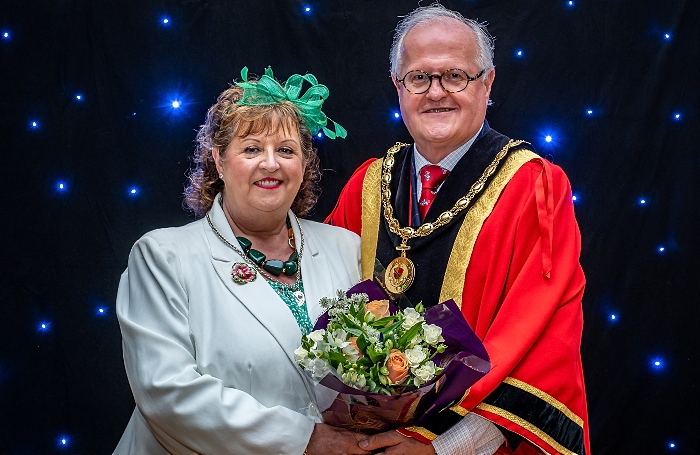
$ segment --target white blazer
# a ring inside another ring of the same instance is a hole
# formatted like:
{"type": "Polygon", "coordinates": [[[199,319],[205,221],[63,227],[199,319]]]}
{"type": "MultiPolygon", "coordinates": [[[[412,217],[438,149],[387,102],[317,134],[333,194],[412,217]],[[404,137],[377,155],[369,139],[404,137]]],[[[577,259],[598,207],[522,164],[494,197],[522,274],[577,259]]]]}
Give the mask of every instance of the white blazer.
{"type": "MultiPolygon", "coordinates": [[[[313,385],[296,365],[293,352],[300,344],[301,332],[292,313],[262,276],[245,285],[235,284],[230,274],[233,263],[245,261],[217,237],[204,218],[185,226],[152,231],[136,242],[130,254],[128,266],[120,281],[116,307],[123,338],[124,360],[136,407],[114,454],[164,455],[169,454],[303,454],[318,416],[314,401],[313,385]]],[[[298,222],[289,213],[298,248],[303,231],[304,243],[301,267],[309,314],[313,322],[322,312],[318,302],[322,296],[333,296],[338,289],[346,290],[360,280],[360,238],[350,231],[305,220],[298,222]]],[[[210,213],[214,225],[229,242],[237,242],[219,204],[215,203],[210,213]]]]}

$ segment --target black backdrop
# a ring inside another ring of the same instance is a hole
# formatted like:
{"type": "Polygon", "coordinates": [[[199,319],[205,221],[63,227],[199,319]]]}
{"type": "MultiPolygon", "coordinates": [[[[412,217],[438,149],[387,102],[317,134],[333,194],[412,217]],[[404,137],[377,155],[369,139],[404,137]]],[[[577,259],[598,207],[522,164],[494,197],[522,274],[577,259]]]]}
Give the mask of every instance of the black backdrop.
{"type": "MultiPolygon", "coordinates": [[[[0,7],[0,145],[4,159],[0,300],[0,454],[112,453],[134,405],[123,368],[114,303],[118,281],[133,241],[152,228],[184,224],[191,219],[180,207],[195,131],[208,107],[245,65],[259,75],[269,63],[278,77],[310,71],[332,90],[324,111],[350,131],[347,140],[318,139],[317,144],[324,168],[323,194],[312,219],[324,218],[353,169],[368,157],[379,155],[397,140],[410,140],[402,123],[393,116],[398,104],[388,74],[388,51],[397,18],[419,4],[415,1],[320,0],[255,2],[200,0],[137,2],[93,0],[2,0],[0,7]]],[[[567,170],[576,195],[576,210],[583,237],[582,261],[588,281],[584,302],[586,324],[582,346],[594,453],[699,453],[697,416],[700,309],[699,119],[698,104],[700,9],[697,0],[641,1],[510,1],[462,0],[443,3],[488,24],[495,38],[497,75],[487,118],[498,131],[533,142],[540,153],[567,170]]]]}

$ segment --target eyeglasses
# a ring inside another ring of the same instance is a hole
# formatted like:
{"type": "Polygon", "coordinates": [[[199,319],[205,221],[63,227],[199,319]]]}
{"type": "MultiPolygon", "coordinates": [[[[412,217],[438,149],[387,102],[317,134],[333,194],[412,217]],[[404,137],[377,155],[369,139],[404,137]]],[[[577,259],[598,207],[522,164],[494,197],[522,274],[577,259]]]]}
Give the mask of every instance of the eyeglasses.
{"type": "Polygon", "coordinates": [[[459,92],[465,89],[470,81],[473,81],[481,77],[485,71],[484,69],[474,76],[470,76],[464,71],[458,68],[452,68],[438,75],[431,75],[424,71],[420,70],[413,70],[406,73],[403,79],[396,79],[396,82],[401,83],[411,94],[421,94],[426,92],[430,89],[433,79],[438,79],[442,87],[446,92],[453,93],[459,92]]]}

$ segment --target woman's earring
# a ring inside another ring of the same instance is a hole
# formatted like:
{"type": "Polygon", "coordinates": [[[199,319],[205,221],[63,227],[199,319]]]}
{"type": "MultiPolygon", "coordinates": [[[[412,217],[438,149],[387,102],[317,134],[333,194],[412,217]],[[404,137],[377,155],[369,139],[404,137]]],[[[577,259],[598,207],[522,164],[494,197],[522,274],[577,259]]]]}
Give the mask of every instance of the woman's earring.
{"type": "Polygon", "coordinates": [[[223,179],[223,173],[219,173],[219,178],[222,179],[223,179]]]}

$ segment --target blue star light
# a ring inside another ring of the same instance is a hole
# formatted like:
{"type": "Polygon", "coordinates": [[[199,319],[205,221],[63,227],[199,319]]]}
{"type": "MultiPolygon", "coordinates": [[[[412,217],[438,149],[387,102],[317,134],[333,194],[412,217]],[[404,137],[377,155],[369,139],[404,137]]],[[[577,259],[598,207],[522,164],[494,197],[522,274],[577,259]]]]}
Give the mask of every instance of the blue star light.
{"type": "Polygon", "coordinates": [[[672,119],[675,121],[681,121],[682,119],[682,114],[679,112],[675,112],[674,114],[673,112],[672,119]]]}
{"type": "Polygon", "coordinates": [[[575,194],[573,194],[572,197],[572,201],[576,202],[578,200],[578,196],[575,194]]]}
{"type": "Polygon", "coordinates": [[[170,19],[167,17],[163,17],[161,20],[162,25],[165,26],[169,26],[170,24],[170,19]]]}
{"type": "Polygon", "coordinates": [[[31,121],[29,125],[31,129],[37,129],[39,128],[39,124],[38,121],[34,120],[32,121],[31,121]]]}
{"type": "Polygon", "coordinates": [[[96,314],[99,316],[105,316],[107,313],[107,308],[104,306],[99,306],[96,311],[96,314]]]}
{"type": "Polygon", "coordinates": [[[585,111],[586,115],[590,117],[593,116],[594,112],[594,110],[590,108],[587,108],[585,111]]]}
{"type": "Polygon", "coordinates": [[[131,187],[130,189],[129,187],[128,193],[130,196],[135,197],[139,194],[139,191],[137,187],[131,187]]]}
{"type": "Polygon", "coordinates": [[[67,189],[67,185],[65,182],[61,181],[59,181],[56,185],[56,187],[57,191],[62,192],[66,191],[67,189]]]}
{"type": "Polygon", "coordinates": [[[665,252],[665,248],[664,246],[660,246],[659,248],[658,246],[658,251],[659,253],[663,253],[665,252]]]}
{"type": "Polygon", "coordinates": [[[646,205],[647,202],[646,199],[642,198],[639,199],[639,204],[642,205],[646,205]]]}
{"type": "Polygon", "coordinates": [[[668,448],[673,450],[674,448],[675,450],[677,446],[676,446],[675,442],[671,441],[668,444],[668,448]]]}
{"type": "Polygon", "coordinates": [[[84,99],[82,94],[76,94],[75,97],[76,100],[80,102],[84,99]]]}
{"type": "Polygon", "coordinates": [[[11,35],[10,34],[8,31],[3,31],[1,36],[3,40],[9,40],[11,35]]]}
{"type": "Polygon", "coordinates": [[[309,15],[311,15],[312,11],[312,10],[311,6],[307,5],[304,5],[303,10],[304,14],[309,15]]]}
{"type": "Polygon", "coordinates": [[[516,59],[517,58],[522,58],[524,55],[524,51],[521,49],[517,49],[515,52],[516,59]]]}
{"type": "Polygon", "coordinates": [[[665,32],[663,36],[663,39],[667,41],[670,41],[672,37],[672,34],[669,32],[665,32]]]}
{"type": "Polygon", "coordinates": [[[37,328],[38,331],[44,333],[49,331],[51,326],[50,322],[46,321],[41,321],[43,322],[40,322],[37,328]]]}
{"type": "Polygon", "coordinates": [[[561,139],[556,128],[549,125],[543,125],[539,131],[539,141],[540,146],[553,150],[557,148],[560,143],[561,139]]]}
{"type": "Polygon", "coordinates": [[[398,111],[394,111],[393,114],[394,119],[398,120],[399,119],[401,118],[400,112],[398,111]]]}
{"type": "Polygon", "coordinates": [[[618,319],[618,315],[614,313],[611,313],[609,316],[609,320],[612,322],[616,322],[618,319]]]}
{"type": "Polygon", "coordinates": [[[188,106],[192,103],[188,98],[186,91],[178,89],[164,94],[162,104],[159,106],[163,111],[165,115],[174,118],[185,117],[188,113],[188,106]]]}
{"type": "Polygon", "coordinates": [[[65,448],[69,446],[70,439],[66,436],[65,435],[58,438],[57,445],[61,448],[65,448]]]}
{"type": "Polygon", "coordinates": [[[660,357],[656,357],[651,360],[651,368],[654,370],[663,370],[665,366],[664,360],[660,357]]]}
{"type": "Polygon", "coordinates": [[[574,6],[574,1],[572,0],[568,0],[566,3],[567,6],[571,8],[574,6]]]}

